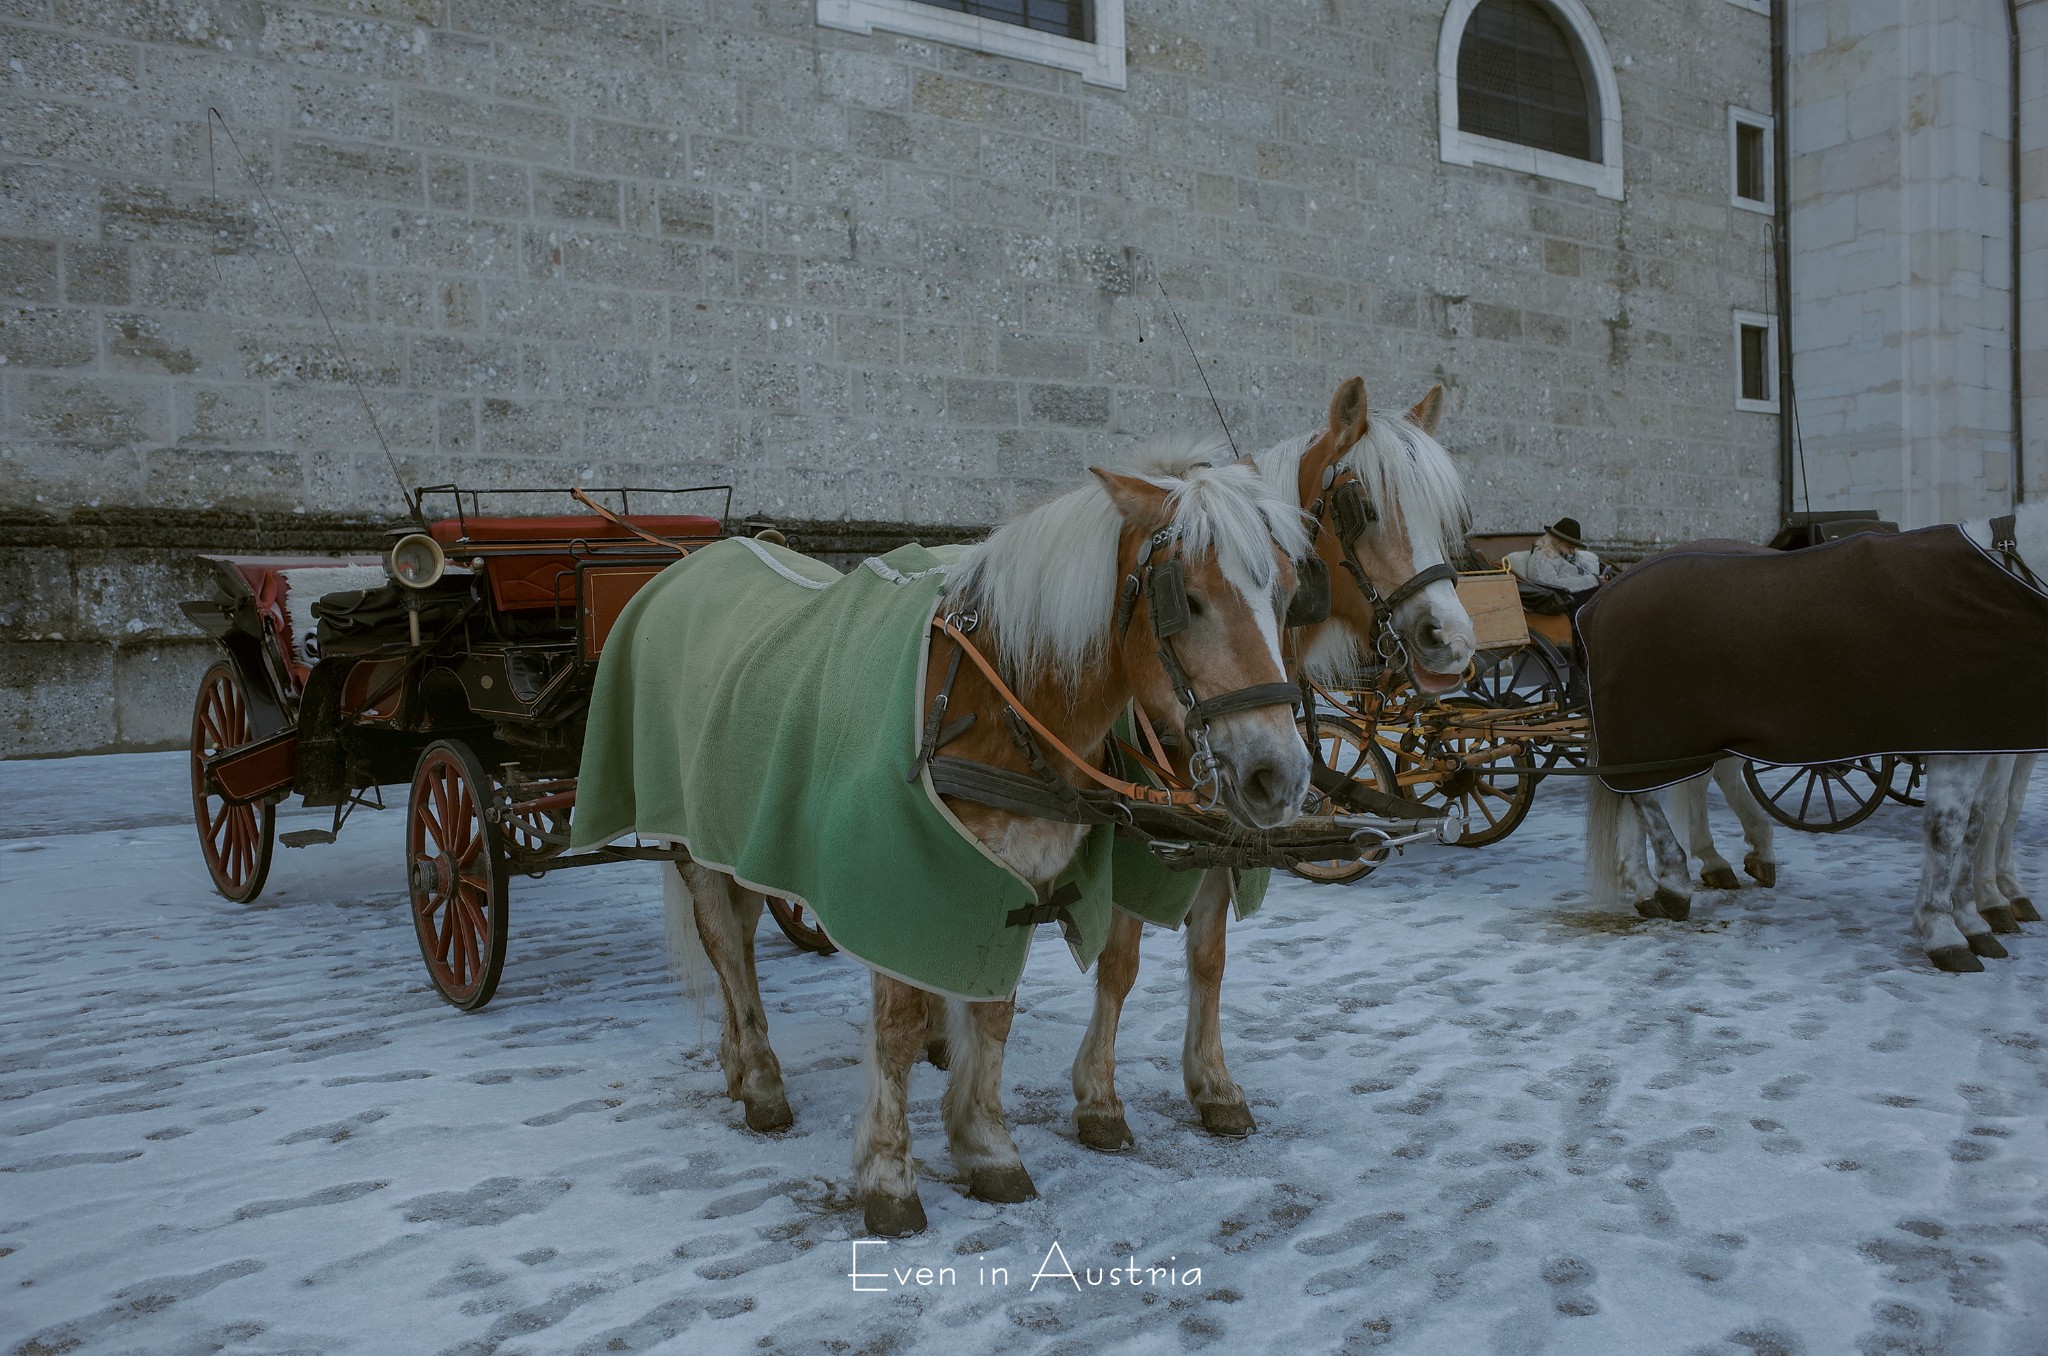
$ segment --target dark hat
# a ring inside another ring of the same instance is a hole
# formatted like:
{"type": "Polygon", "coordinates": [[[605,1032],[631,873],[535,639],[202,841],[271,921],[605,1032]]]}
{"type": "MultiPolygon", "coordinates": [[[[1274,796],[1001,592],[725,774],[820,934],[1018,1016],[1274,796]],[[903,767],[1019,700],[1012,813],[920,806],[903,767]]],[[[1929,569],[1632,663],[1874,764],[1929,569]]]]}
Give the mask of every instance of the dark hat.
{"type": "Polygon", "coordinates": [[[1544,531],[1561,539],[1575,547],[1584,547],[1581,525],[1576,518],[1567,516],[1559,519],[1553,524],[1546,527],[1544,531]]]}

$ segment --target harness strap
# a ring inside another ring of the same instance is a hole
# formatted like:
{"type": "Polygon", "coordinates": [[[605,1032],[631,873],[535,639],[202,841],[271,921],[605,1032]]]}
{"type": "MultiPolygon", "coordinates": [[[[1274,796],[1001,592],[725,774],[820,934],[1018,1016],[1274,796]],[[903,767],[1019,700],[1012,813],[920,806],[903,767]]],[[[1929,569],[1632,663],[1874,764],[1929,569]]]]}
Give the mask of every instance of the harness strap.
{"type": "Polygon", "coordinates": [[[1276,682],[1250,686],[1196,702],[1188,715],[1189,724],[1204,723],[1214,717],[1240,711],[1281,704],[1298,707],[1302,704],[1298,686],[1289,682],[1276,682]]]}
{"type": "Polygon", "coordinates": [[[1069,786],[1070,795],[1062,796],[1040,778],[966,759],[943,755],[932,758],[928,768],[935,791],[1000,810],[1058,822],[1090,825],[1123,821],[1111,810],[1095,802],[1091,797],[1107,798],[1107,792],[1085,792],[1069,786]]]}
{"type": "Polygon", "coordinates": [[[2002,555],[2008,568],[2035,588],[2048,590],[2048,586],[2037,576],[2018,551],[2016,526],[2017,514],[2008,514],[1991,520],[1990,527],[1993,548],[2002,555]]]}
{"type": "Polygon", "coordinates": [[[1081,900],[1082,892],[1077,884],[1068,882],[1055,889],[1042,903],[1013,910],[1006,916],[1006,926],[1034,926],[1047,922],[1057,922],[1070,945],[1080,946],[1080,935],[1078,925],[1071,912],[1071,906],[1081,900]]]}
{"type": "Polygon", "coordinates": [[[1076,753],[1039,721],[1004,681],[991,661],[974,646],[965,633],[943,616],[934,616],[931,625],[958,646],[1017,717],[1058,754],[1077,767],[1090,779],[1102,787],[1128,799],[1156,805],[1200,805],[1205,798],[1193,790],[1150,787],[1110,776],[1076,753]]]}
{"type": "Polygon", "coordinates": [[[1421,571],[1386,597],[1384,603],[1389,612],[1398,608],[1409,598],[1434,583],[1448,581],[1455,583],[1458,572],[1447,563],[1438,563],[1421,571]]]}

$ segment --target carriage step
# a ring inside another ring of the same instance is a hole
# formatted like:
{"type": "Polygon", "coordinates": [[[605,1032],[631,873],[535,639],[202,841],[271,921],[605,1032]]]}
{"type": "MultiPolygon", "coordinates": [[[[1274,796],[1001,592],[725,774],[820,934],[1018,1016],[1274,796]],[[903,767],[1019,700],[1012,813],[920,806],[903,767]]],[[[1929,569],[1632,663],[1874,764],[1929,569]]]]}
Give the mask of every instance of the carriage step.
{"type": "Polygon", "coordinates": [[[335,843],[337,836],[333,831],[317,829],[304,829],[278,834],[279,841],[290,848],[300,848],[318,844],[335,843]]]}

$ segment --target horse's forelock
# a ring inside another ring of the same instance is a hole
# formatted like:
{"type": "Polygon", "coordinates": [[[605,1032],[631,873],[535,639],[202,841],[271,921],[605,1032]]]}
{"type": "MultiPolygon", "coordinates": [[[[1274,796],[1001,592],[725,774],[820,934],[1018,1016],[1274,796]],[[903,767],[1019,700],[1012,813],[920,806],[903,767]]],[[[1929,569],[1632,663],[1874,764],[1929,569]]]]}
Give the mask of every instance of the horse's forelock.
{"type": "MultiPolygon", "coordinates": [[[[1076,677],[1101,659],[1108,645],[1118,583],[1117,556],[1123,521],[1100,482],[1090,483],[1024,513],[963,553],[949,572],[948,607],[978,609],[995,624],[1000,663],[1013,675],[1051,669],[1076,677]]],[[[1222,439],[1204,438],[1158,444],[1139,452],[1129,468],[1169,491],[1167,503],[1185,550],[1195,554],[1213,550],[1226,578],[1254,599],[1271,588],[1276,573],[1275,546],[1295,557],[1306,553],[1310,539],[1291,494],[1278,498],[1254,468],[1239,464],[1222,439]]]]}
{"type": "Polygon", "coordinates": [[[1426,533],[1440,546],[1446,558],[1455,558],[1470,523],[1470,513],[1461,479],[1446,450],[1432,436],[1408,420],[1404,410],[1374,411],[1368,433],[1345,454],[1342,463],[1355,471],[1379,504],[1397,503],[1412,533],[1426,533]]]}

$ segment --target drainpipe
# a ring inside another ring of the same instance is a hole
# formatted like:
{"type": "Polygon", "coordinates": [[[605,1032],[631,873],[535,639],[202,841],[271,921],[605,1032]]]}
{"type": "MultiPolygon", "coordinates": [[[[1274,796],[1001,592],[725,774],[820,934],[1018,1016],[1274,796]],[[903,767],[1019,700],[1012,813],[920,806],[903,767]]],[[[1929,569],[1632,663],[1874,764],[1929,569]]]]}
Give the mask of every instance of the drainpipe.
{"type": "Polygon", "coordinates": [[[1789,522],[1793,507],[1794,465],[1794,398],[1790,229],[1789,116],[1787,61],[1789,0],[1774,0],[1771,9],[1771,74],[1773,111],[1774,261],[1778,345],[1779,445],[1779,508],[1781,525],[1789,522]]]}
{"type": "Polygon", "coordinates": [[[2010,39],[2009,72],[2010,132],[2009,142],[2011,217],[2010,222],[2011,256],[2010,264],[2011,340],[2012,501],[2015,508],[2025,501],[2026,479],[2022,379],[2022,326],[2021,153],[2022,111],[2020,37],[2017,0],[2005,0],[2010,39]]]}

